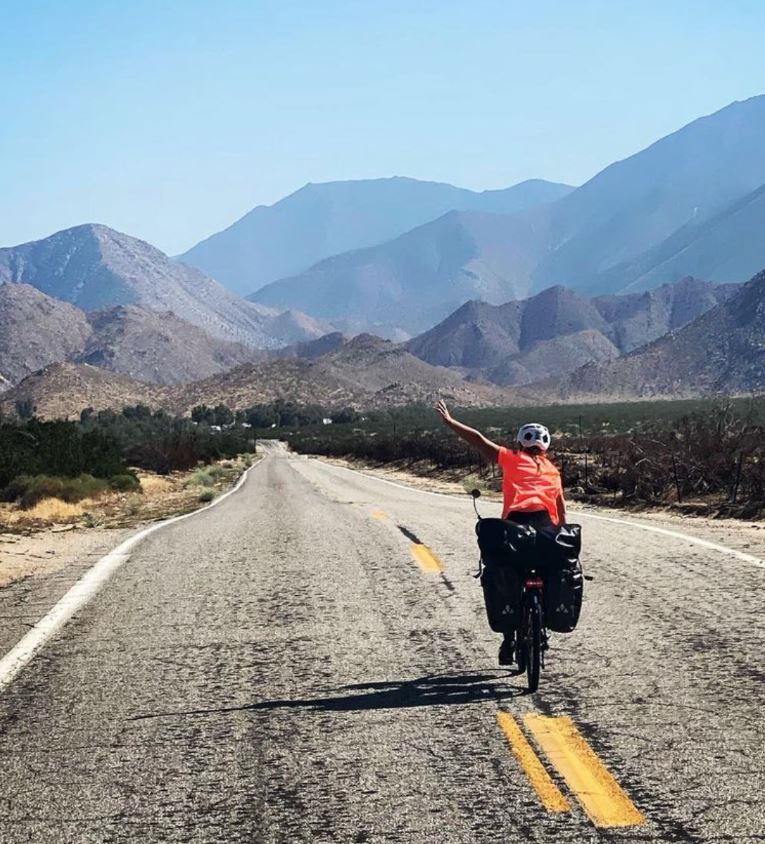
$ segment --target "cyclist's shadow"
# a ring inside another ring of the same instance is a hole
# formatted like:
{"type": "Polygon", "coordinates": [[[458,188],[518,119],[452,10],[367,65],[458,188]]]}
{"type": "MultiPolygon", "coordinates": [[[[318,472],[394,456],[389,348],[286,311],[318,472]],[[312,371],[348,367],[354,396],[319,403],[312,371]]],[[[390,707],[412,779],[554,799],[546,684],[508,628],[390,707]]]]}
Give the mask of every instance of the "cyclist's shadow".
{"type": "Polygon", "coordinates": [[[428,706],[467,705],[489,702],[497,702],[524,695],[526,690],[507,685],[508,672],[497,673],[429,675],[416,679],[381,681],[353,684],[333,690],[342,693],[334,696],[289,700],[264,701],[251,705],[252,710],[287,708],[298,708],[328,712],[407,708],[428,706]]]}
{"type": "Polygon", "coordinates": [[[317,712],[342,712],[452,705],[467,705],[497,702],[525,695],[527,690],[508,685],[506,681],[512,675],[504,671],[492,673],[464,673],[429,675],[414,679],[377,681],[353,684],[327,690],[330,694],[323,696],[289,699],[268,700],[237,706],[149,714],[134,716],[133,720],[174,715],[198,715],[286,709],[299,709],[317,712]]]}

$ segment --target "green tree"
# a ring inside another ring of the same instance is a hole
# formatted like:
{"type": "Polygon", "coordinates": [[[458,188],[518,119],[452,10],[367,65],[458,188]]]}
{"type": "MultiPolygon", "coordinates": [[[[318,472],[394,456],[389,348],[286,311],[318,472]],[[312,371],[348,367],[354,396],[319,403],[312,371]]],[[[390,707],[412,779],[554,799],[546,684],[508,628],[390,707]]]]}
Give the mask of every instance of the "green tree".
{"type": "Polygon", "coordinates": [[[16,414],[20,420],[25,421],[32,419],[36,415],[37,409],[32,399],[18,399],[15,404],[16,414]]]}
{"type": "Polygon", "coordinates": [[[215,420],[213,424],[224,426],[233,424],[235,420],[233,411],[224,404],[218,404],[214,409],[213,413],[215,420]]]}

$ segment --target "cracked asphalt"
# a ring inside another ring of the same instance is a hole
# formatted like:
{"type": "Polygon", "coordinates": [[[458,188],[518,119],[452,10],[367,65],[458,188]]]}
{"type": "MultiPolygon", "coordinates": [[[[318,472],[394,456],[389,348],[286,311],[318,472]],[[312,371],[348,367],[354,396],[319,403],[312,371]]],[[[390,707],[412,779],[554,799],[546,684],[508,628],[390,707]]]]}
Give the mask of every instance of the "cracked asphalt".
{"type": "Polygon", "coordinates": [[[0,842],[461,842],[765,841],[765,764],[763,748],[765,570],[707,549],[629,527],[583,519],[586,584],[582,623],[572,635],[554,637],[539,693],[527,696],[523,679],[496,665],[498,638],[486,625],[480,588],[473,576],[477,560],[471,502],[407,490],[318,461],[272,453],[252,469],[244,486],[219,506],[148,536],[106,586],[0,695],[0,842]],[[496,721],[497,712],[569,716],[644,818],[642,825],[610,829],[594,825],[549,761],[540,757],[573,806],[569,813],[547,813],[496,721]],[[412,557],[413,536],[438,555],[443,571],[426,571],[412,557]]]}

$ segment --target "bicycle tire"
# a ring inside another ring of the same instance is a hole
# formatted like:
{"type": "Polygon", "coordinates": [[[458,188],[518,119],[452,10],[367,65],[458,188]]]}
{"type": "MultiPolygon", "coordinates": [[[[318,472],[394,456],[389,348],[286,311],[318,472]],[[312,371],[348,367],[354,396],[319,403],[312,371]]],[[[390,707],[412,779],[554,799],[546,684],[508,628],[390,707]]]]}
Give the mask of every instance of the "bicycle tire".
{"type": "Polygon", "coordinates": [[[526,669],[528,690],[532,693],[538,690],[540,675],[542,640],[542,609],[538,594],[534,595],[531,600],[528,609],[526,644],[526,669]]]}

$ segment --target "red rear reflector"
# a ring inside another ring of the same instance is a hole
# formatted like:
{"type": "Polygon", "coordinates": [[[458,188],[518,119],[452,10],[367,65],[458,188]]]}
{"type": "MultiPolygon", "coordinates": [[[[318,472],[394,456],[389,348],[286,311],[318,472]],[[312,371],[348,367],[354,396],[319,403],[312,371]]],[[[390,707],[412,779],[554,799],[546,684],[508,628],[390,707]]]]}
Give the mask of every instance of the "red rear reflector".
{"type": "Polygon", "coordinates": [[[526,588],[543,588],[544,582],[542,579],[538,578],[536,579],[526,579],[525,584],[526,588]]]}

